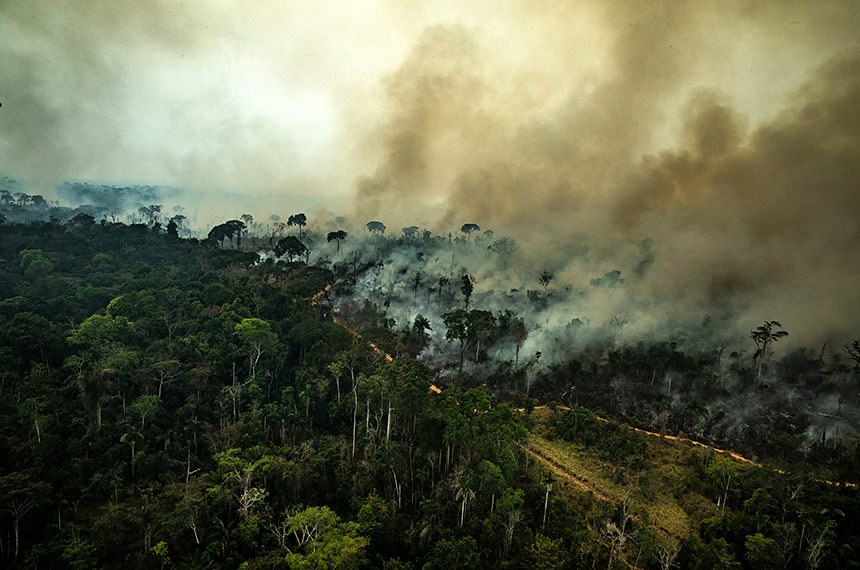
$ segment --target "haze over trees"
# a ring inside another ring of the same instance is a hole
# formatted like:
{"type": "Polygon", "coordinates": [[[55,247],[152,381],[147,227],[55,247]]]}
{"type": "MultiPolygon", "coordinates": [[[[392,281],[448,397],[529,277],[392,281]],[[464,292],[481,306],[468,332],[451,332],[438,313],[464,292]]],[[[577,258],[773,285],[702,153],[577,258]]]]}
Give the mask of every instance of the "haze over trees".
{"type": "Polygon", "coordinates": [[[859,507],[855,491],[823,483],[823,479],[852,481],[856,473],[857,341],[848,342],[837,355],[779,343],[785,330],[772,320],[763,346],[709,318],[648,337],[637,332],[642,314],[613,302],[636,284],[636,273],[604,268],[575,278],[538,265],[511,279],[498,252],[508,238],[472,232],[469,239],[435,236],[425,229],[388,237],[381,232],[325,233],[312,226],[270,244],[271,229],[248,219],[215,224],[206,240],[184,239],[154,209],[152,218],[127,224],[76,212],[66,222],[0,223],[0,378],[0,549],[3,564],[12,567],[198,567],[295,568],[586,567],[710,568],[720,564],[795,568],[847,566],[856,560],[859,507]],[[694,438],[781,465],[779,471],[630,430],[621,421],[660,433],[694,438]]]}

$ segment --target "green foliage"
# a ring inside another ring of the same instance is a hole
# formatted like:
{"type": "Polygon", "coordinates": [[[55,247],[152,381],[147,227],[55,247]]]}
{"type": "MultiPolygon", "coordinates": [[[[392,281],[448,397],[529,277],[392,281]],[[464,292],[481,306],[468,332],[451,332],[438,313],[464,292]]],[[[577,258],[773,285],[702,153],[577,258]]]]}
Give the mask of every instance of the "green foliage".
{"type": "Polygon", "coordinates": [[[437,542],[430,553],[426,562],[423,566],[423,570],[476,570],[481,568],[481,562],[476,541],[471,536],[459,537],[461,538],[444,539],[437,542]]]}
{"type": "Polygon", "coordinates": [[[291,262],[294,258],[304,256],[308,251],[307,246],[294,236],[288,236],[279,240],[275,246],[274,249],[275,254],[279,257],[287,256],[291,262]]]}
{"type": "Polygon", "coordinates": [[[62,559],[74,570],[91,570],[97,568],[96,552],[96,548],[94,544],[86,540],[72,527],[69,537],[65,544],[61,554],[62,559]]]}
{"type": "Polygon", "coordinates": [[[767,570],[783,568],[783,561],[779,549],[774,539],[766,537],[760,533],[756,533],[746,537],[744,545],[745,547],[745,558],[751,568],[755,570],[767,570]]]}
{"type": "MultiPolygon", "coordinates": [[[[521,449],[527,445],[523,415],[482,388],[430,390],[438,382],[426,365],[407,355],[425,347],[433,318],[412,314],[397,327],[385,326],[391,361],[334,322],[327,299],[310,300],[335,278],[326,269],[300,264],[260,263],[247,234],[248,219],[214,227],[207,244],[137,227],[82,218],[68,225],[0,225],[0,340],[0,526],[2,566],[104,568],[169,566],[180,568],[445,568],[606,566],[597,532],[612,513],[598,496],[572,492],[559,481],[550,494],[547,525],[542,524],[547,471],[521,449]]],[[[756,479],[723,457],[678,460],[695,474],[685,478],[673,470],[640,472],[634,480],[656,497],[699,490],[708,496],[688,506],[692,536],[682,550],[683,567],[732,567],[738,557],[751,567],[773,566],[772,541],[804,537],[792,564],[837,568],[852,559],[859,511],[853,498],[808,485],[795,497],[763,476],[756,479]]],[[[576,396],[612,397],[605,369],[645,386],[667,361],[699,381],[702,369],[673,346],[662,346],[612,351],[561,369],[541,368],[540,389],[576,386],[576,396]]],[[[611,470],[654,459],[639,437],[577,405],[567,413],[557,409],[547,430],[611,470]]],[[[512,357],[527,336],[523,318],[509,311],[460,310],[446,314],[447,337],[470,359],[484,364],[494,342],[512,357]]],[[[403,274],[408,295],[420,300],[423,287],[439,285],[433,298],[451,308],[466,290],[423,267],[403,274]]],[[[657,520],[636,514],[636,541],[627,541],[631,563],[639,553],[630,545],[648,543],[642,529],[657,520]]],[[[384,253],[386,239],[375,225],[376,237],[357,237],[384,253]]],[[[429,244],[430,237],[409,233],[410,248],[429,244]]],[[[654,566],[660,540],[638,562],[654,566]]],[[[327,238],[309,234],[307,244],[316,247],[327,238]]],[[[620,487],[629,482],[623,475],[611,481],[620,487]]],[[[532,362],[511,368],[536,370],[532,362]]]]}
{"type": "Polygon", "coordinates": [[[295,543],[286,557],[287,565],[295,569],[347,570],[362,567],[365,559],[365,549],[370,541],[359,533],[360,526],[356,523],[344,522],[328,507],[309,507],[288,517],[286,521],[286,530],[295,537],[295,543]]]}
{"type": "Polygon", "coordinates": [[[560,570],[569,566],[569,556],[564,547],[561,539],[552,539],[541,534],[537,534],[534,541],[528,550],[527,556],[530,568],[537,570],[560,570]]]}

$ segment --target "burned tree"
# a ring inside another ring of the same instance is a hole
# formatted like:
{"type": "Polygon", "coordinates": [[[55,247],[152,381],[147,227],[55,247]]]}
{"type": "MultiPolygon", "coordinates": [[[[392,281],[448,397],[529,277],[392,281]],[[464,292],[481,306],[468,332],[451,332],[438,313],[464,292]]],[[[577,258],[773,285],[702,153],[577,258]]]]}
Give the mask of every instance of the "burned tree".
{"type": "Polygon", "coordinates": [[[539,281],[540,285],[544,288],[545,294],[548,288],[548,287],[554,278],[554,275],[548,271],[549,270],[544,269],[539,277],[539,281]]]}

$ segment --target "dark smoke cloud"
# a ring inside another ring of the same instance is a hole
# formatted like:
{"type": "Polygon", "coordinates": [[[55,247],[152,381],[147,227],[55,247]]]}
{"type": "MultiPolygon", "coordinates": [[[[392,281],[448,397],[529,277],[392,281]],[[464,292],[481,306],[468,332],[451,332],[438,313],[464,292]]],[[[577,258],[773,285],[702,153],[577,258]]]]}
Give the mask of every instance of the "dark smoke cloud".
{"type": "MultiPolygon", "coordinates": [[[[854,5],[830,3],[819,13],[802,4],[783,4],[779,10],[738,2],[717,8],[693,3],[635,3],[591,13],[606,50],[583,54],[575,37],[552,37],[541,44],[556,47],[553,73],[522,84],[529,61],[511,66],[512,56],[484,30],[453,26],[427,28],[399,68],[384,83],[388,111],[376,134],[383,144],[376,173],[358,181],[356,208],[360,216],[414,223],[423,220],[436,230],[450,231],[466,221],[511,233],[527,245],[526,265],[551,268],[566,279],[583,281],[582,270],[568,253],[586,243],[598,276],[615,269],[640,277],[638,303],[672,306],[672,312],[732,317],[742,332],[768,318],[781,318],[800,342],[860,335],[860,304],[853,293],[860,278],[860,200],[860,51],[847,31],[859,21],[854,5]],[[780,63],[790,54],[795,63],[778,88],[738,86],[744,66],[757,69],[763,82],[770,72],[759,60],[769,54],[737,53],[741,48],[782,49],[771,56],[780,63]],[[595,76],[581,60],[589,55],[600,58],[601,70],[595,76]],[[719,62],[722,56],[740,69],[733,78],[719,62]],[[647,254],[634,246],[649,238],[647,254]]],[[[549,13],[544,30],[558,31],[549,13]]]]}
{"type": "Polygon", "coordinates": [[[34,2],[6,0],[0,8],[0,175],[29,181],[26,192],[43,194],[65,180],[118,185],[159,185],[184,188],[203,199],[186,207],[202,226],[250,212],[258,219],[320,208],[342,216],[352,196],[352,225],[379,218],[391,229],[416,224],[447,235],[469,221],[516,239],[524,251],[516,260],[526,281],[546,267],[562,282],[579,286],[617,269],[625,283],[599,310],[652,314],[709,314],[736,322],[741,333],[766,319],[781,319],[797,341],[858,336],[856,295],[858,148],[858,7],[854,1],[545,2],[391,3],[259,2],[34,2]]]}

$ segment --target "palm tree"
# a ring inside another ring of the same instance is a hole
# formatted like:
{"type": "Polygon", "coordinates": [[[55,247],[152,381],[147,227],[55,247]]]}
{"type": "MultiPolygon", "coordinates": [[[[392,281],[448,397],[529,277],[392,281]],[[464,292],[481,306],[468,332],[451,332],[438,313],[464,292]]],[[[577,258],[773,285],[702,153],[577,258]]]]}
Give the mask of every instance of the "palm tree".
{"type": "Polygon", "coordinates": [[[120,441],[123,443],[130,443],[130,453],[131,475],[132,479],[135,479],[134,461],[136,453],[136,443],[138,440],[143,441],[144,437],[142,431],[132,424],[129,424],[125,433],[121,436],[120,441]]]}

